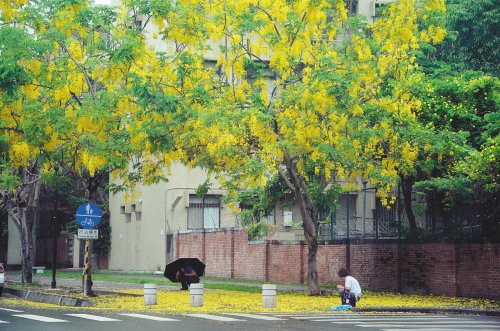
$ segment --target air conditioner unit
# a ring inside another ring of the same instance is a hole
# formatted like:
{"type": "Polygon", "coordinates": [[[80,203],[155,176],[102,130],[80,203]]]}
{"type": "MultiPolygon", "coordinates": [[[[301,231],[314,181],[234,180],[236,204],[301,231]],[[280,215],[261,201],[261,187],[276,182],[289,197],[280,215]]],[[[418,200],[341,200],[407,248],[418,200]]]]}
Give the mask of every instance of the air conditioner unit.
{"type": "Polygon", "coordinates": [[[293,224],[293,214],[291,210],[283,210],[283,225],[286,227],[291,227],[293,224]]]}

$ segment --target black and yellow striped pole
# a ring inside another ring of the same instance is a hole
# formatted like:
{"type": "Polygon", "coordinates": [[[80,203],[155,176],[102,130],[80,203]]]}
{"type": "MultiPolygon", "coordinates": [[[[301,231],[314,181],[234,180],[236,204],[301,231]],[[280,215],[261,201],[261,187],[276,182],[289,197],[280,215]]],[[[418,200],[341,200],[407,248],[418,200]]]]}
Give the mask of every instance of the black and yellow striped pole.
{"type": "Polygon", "coordinates": [[[83,283],[83,288],[84,296],[89,296],[91,292],[92,283],[91,279],[90,268],[90,241],[88,238],[85,243],[85,257],[84,262],[83,283]]]}

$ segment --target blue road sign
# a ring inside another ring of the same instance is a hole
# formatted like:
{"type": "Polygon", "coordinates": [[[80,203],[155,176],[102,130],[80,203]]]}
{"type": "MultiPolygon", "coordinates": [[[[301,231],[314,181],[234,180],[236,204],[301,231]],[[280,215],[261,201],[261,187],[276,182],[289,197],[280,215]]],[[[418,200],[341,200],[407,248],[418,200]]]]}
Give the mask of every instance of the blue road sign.
{"type": "Polygon", "coordinates": [[[100,222],[102,217],[102,213],[99,207],[91,202],[86,202],[78,207],[76,214],[76,218],[77,222],[81,228],[88,229],[92,229],[97,227],[100,222]]]}

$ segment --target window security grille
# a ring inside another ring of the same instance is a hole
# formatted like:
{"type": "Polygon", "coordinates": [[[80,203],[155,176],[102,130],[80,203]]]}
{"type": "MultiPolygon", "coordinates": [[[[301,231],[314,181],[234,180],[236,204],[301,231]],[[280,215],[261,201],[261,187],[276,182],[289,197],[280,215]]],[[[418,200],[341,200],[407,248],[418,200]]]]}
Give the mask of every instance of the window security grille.
{"type": "Polygon", "coordinates": [[[188,229],[211,229],[220,227],[220,196],[214,195],[207,195],[203,197],[203,198],[193,194],[189,196],[188,225],[188,229]]]}

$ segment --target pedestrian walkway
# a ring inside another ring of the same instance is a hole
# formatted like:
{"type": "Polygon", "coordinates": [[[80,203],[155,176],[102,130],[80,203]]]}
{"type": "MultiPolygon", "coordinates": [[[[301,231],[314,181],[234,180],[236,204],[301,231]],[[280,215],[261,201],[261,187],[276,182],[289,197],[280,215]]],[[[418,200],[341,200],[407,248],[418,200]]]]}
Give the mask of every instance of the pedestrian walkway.
{"type": "Polygon", "coordinates": [[[372,328],[387,331],[410,330],[424,330],[428,331],[433,330],[478,330],[491,331],[500,329],[500,319],[479,320],[475,317],[463,316],[437,315],[409,314],[379,314],[357,313],[349,312],[351,313],[335,313],[308,315],[286,315],[288,318],[311,322],[330,323],[339,326],[354,326],[366,328],[372,328]]]}
{"type": "Polygon", "coordinates": [[[347,312],[343,313],[333,312],[329,313],[297,314],[258,313],[252,314],[243,313],[221,314],[205,314],[159,315],[140,313],[119,312],[107,313],[88,313],[84,312],[78,313],[35,311],[26,312],[19,310],[0,307],[0,324],[18,323],[22,320],[29,320],[41,323],[71,323],[83,320],[106,323],[121,322],[129,323],[144,320],[162,323],[173,323],[180,322],[190,319],[200,319],[208,323],[238,323],[253,320],[264,321],[270,325],[284,321],[300,321],[304,323],[313,323],[319,326],[327,324],[333,327],[343,328],[351,326],[388,331],[411,330],[434,330],[438,331],[449,330],[463,331],[468,330],[482,330],[487,331],[500,330],[500,319],[474,316],[428,315],[418,314],[382,314],[347,312]]]}

